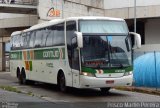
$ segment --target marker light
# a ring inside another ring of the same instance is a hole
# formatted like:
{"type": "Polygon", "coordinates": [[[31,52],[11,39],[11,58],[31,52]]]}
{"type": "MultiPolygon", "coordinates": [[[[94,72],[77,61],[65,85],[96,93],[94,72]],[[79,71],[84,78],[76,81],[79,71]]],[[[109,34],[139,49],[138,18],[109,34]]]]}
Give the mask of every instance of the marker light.
{"type": "Polygon", "coordinates": [[[125,71],[124,76],[132,75],[132,71],[128,72],[126,72],[125,71]]]}
{"type": "Polygon", "coordinates": [[[81,72],[81,75],[93,77],[94,77],[96,76],[92,73],[85,72],[81,72]]]}

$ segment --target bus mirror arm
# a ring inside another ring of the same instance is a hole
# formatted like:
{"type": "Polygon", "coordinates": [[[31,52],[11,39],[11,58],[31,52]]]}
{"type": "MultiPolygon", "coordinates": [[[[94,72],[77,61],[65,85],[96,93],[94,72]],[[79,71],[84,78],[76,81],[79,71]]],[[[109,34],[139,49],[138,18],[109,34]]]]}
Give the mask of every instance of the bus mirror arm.
{"type": "Polygon", "coordinates": [[[76,36],[77,36],[77,40],[78,48],[83,48],[83,37],[81,32],[75,32],[76,36]]]}
{"type": "Polygon", "coordinates": [[[140,34],[138,34],[134,32],[130,32],[129,34],[134,36],[134,45],[132,49],[137,49],[141,48],[141,38],[140,34]]]}

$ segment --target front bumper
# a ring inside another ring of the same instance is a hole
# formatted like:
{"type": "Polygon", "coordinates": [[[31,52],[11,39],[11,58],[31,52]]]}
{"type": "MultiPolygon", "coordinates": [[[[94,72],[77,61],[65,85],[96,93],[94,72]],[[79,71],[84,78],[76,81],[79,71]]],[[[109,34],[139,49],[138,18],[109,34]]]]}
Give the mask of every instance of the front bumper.
{"type": "Polygon", "coordinates": [[[80,78],[80,87],[78,88],[100,88],[109,87],[124,86],[131,86],[133,81],[133,75],[131,75],[115,78],[101,78],[93,77],[85,76],[81,75],[80,78]],[[106,81],[111,81],[111,80],[113,81],[114,79],[114,83],[110,84],[107,84],[106,81]]]}

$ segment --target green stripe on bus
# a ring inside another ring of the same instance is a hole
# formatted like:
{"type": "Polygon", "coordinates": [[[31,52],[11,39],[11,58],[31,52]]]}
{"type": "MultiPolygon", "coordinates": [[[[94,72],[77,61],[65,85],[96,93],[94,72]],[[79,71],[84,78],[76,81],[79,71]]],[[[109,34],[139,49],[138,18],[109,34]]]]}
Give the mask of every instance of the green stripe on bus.
{"type": "Polygon", "coordinates": [[[103,70],[104,73],[123,73],[131,71],[133,71],[133,67],[131,66],[129,67],[120,69],[119,67],[119,69],[115,68],[109,69],[95,69],[86,67],[82,67],[82,72],[95,73],[97,73],[98,70],[103,70]]]}
{"type": "Polygon", "coordinates": [[[34,50],[30,50],[24,51],[26,50],[14,52],[10,52],[10,59],[13,60],[22,60],[22,51],[23,53],[23,59],[26,60],[46,60],[61,59],[65,59],[65,48],[54,48],[50,49],[44,49],[34,50]]]}
{"type": "Polygon", "coordinates": [[[16,52],[11,52],[10,55],[10,59],[13,60],[21,60],[22,58],[22,52],[20,51],[16,52]]]}
{"type": "Polygon", "coordinates": [[[52,49],[48,49],[38,50],[34,50],[34,59],[38,60],[47,59],[65,59],[65,49],[63,48],[56,48],[52,49]]]}

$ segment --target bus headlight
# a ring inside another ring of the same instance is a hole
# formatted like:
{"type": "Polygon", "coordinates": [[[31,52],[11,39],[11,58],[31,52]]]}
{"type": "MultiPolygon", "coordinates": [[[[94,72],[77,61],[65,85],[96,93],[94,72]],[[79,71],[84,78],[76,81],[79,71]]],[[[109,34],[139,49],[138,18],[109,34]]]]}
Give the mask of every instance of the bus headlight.
{"type": "Polygon", "coordinates": [[[126,72],[125,71],[124,76],[132,75],[132,71],[128,72],[126,72]]]}
{"type": "Polygon", "coordinates": [[[85,72],[81,72],[81,75],[93,77],[94,77],[96,76],[92,73],[85,72]]]}

